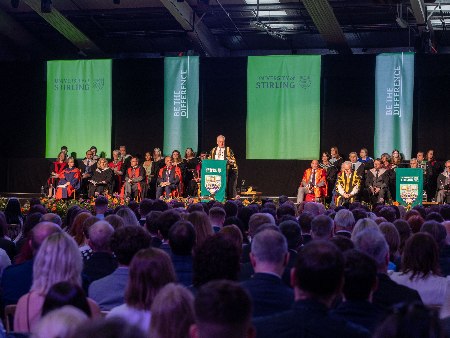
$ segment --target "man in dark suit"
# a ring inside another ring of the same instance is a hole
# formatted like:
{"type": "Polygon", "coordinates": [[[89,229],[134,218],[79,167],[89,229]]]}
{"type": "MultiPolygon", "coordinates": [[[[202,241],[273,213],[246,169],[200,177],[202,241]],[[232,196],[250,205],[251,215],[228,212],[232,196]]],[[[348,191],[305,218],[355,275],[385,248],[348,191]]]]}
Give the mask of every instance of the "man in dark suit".
{"type": "Polygon", "coordinates": [[[124,190],[124,198],[130,198],[136,199],[140,193],[141,197],[145,196],[146,191],[145,176],[145,170],[138,164],[139,162],[137,157],[133,157],[131,160],[131,166],[124,171],[125,175],[123,188],[124,190]]]}
{"type": "Polygon", "coordinates": [[[158,175],[157,184],[156,195],[156,199],[159,199],[162,195],[164,191],[167,198],[169,197],[173,190],[177,190],[180,182],[181,172],[178,166],[172,166],[171,156],[165,156],[165,167],[161,168],[158,175]]]}
{"type": "Polygon", "coordinates": [[[227,183],[226,187],[227,193],[227,199],[231,199],[237,196],[237,191],[238,168],[235,156],[233,152],[230,147],[225,147],[225,136],[219,135],[217,138],[217,147],[214,147],[211,152],[211,159],[216,160],[227,160],[227,183]]]}
{"type": "Polygon", "coordinates": [[[366,198],[369,202],[374,203],[383,203],[388,198],[389,184],[389,174],[387,170],[382,168],[381,159],[376,159],[374,162],[374,168],[367,171],[365,183],[365,192],[366,198]]]}
{"type": "Polygon", "coordinates": [[[345,280],[343,290],[344,298],[344,302],[340,303],[332,312],[333,316],[352,322],[361,326],[373,333],[378,325],[382,320],[384,316],[384,311],[371,302],[372,296],[377,287],[377,267],[375,261],[366,254],[353,249],[344,253],[345,261],[345,273],[344,271],[345,280]]]}
{"type": "Polygon", "coordinates": [[[281,277],[288,262],[289,258],[288,248],[286,238],[278,231],[269,229],[258,232],[254,237],[251,244],[250,260],[255,272],[252,278],[242,283],[242,286],[248,291],[253,302],[253,317],[266,316],[285,311],[290,309],[294,301],[294,295],[293,290],[283,283],[281,277]]]}
{"type": "Polygon", "coordinates": [[[387,274],[387,269],[389,261],[389,248],[384,236],[380,231],[372,229],[366,229],[356,236],[354,241],[356,249],[365,253],[374,259],[377,265],[377,273],[379,285],[373,296],[373,303],[383,308],[388,311],[393,305],[404,302],[416,302],[423,303],[417,291],[396,283],[387,274]]]}
{"type": "Polygon", "coordinates": [[[255,319],[254,324],[257,330],[258,338],[273,337],[281,338],[302,337],[370,337],[369,332],[363,328],[350,323],[330,316],[328,312],[335,298],[340,292],[344,279],[344,259],[342,254],[335,245],[327,241],[313,240],[300,250],[297,262],[292,272],[292,282],[294,286],[295,302],[291,310],[269,317],[263,317],[255,319]]]}

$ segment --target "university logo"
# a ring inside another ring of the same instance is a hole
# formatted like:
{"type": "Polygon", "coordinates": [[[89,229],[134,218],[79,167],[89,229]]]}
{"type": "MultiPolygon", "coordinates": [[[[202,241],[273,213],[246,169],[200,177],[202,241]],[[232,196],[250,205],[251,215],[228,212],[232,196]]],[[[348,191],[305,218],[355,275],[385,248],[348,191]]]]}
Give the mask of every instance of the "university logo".
{"type": "Polygon", "coordinates": [[[299,84],[301,88],[306,89],[310,87],[312,83],[311,80],[310,76],[299,76],[299,84]]]}
{"type": "Polygon", "coordinates": [[[419,187],[418,184],[400,184],[400,196],[407,204],[411,204],[415,201],[418,196],[419,187]]]}
{"type": "Polygon", "coordinates": [[[93,79],[93,86],[94,90],[100,91],[101,90],[104,88],[105,81],[104,78],[99,78],[97,79],[93,79]]]}
{"type": "Polygon", "coordinates": [[[205,175],[205,187],[211,195],[213,195],[219,190],[220,190],[222,182],[221,181],[221,176],[219,175],[205,175]]]}

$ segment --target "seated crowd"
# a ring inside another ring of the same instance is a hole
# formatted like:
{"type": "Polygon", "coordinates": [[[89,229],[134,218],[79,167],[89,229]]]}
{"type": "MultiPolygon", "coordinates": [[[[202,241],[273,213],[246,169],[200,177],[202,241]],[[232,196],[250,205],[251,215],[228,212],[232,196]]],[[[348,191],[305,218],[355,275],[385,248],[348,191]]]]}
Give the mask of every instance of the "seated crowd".
{"type": "Polygon", "coordinates": [[[160,338],[205,337],[432,337],[444,337],[450,333],[450,205],[418,206],[410,210],[396,206],[377,205],[372,211],[359,202],[348,203],[326,210],[322,203],[304,201],[297,206],[284,195],[276,203],[269,199],[245,206],[238,200],[230,200],[223,204],[215,201],[185,205],[175,200],[168,203],[158,199],[146,199],[110,210],[105,196],[95,198],[95,212],[91,213],[74,204],[63,218],[48,212],[39,200],[32,201],[29,213],[23,217],[16,208],[18,201],[12,198],[4,212],[0,212],[0,280],[2,313],[8,313],[3,324],[16,334],[40,338],[93,337],[156,337],[160,338]],[[17,238],[8,238],[8,224],[22,219],[23,226],[17,238]]]}
{"type": "Polygon", "coordinates": [[[359,158],[356,152],[351,152],[346,162],[339,154],[338,149],[335,145],[331,150],[331,155],[327,152],[323,152],[321,162],[313,160],[310,167],[304,173],[298,189],[297,203],[304,201],[329,202],[333,205],[340,205],[357,201],[363,201],[371,204],[382,203],[396,200],[396,169],[400,167],[413,168],[419,168],[423,170],[423,187],[424,193],[423,200],[435,201],[439,203],[450,203],[450,159],[444,163],[435,160],[433,150],[428,150],[425,159],[424,152],[419,151],[416,158],[412,158],[408,163],[404,163],[399,150],[394,150],[391,156],[385,152],[380,158],[374,159],[368,156],[367,148],[360,149],[359,158]]]}

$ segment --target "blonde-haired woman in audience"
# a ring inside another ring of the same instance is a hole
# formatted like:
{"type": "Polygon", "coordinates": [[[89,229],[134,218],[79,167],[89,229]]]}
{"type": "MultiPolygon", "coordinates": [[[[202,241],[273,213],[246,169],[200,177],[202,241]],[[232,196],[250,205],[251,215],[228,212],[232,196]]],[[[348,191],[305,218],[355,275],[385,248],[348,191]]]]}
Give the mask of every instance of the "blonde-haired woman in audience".
{"type": "MultiPolygon", "coordinates": [[[[61,232],[52,235],[45,239],[36,256],[33,266],[33,281],[30,292],[21,297],[18,302],[14,318],[14,329],[18,332],[32,332],[40,318],[45,297],[51,286],[59,282],[66,281],[81,286],[82,259],[78,248],[73,238],[65,233],[61,232]]],[[[100,316],[100,309],[96,303],[89,299],[88,300],[93,318],[100,316]]]]}
{"type": "Polygon", "coordinates": [[[150,338],[185,338],[189,337],[189,328],[194,322],[194,298],[191,292],[182,286],[171,283],[163,287],[157,295],[154,300],[151,308],[152,318],[150,326],[150,338]]]}
{"type": "Polygon", "coordinates": [[[150,309],[155,297],[162,287],[169,283],[174,282],[176,278],[175,272],[169,255],[160,249],[151,248],[147,249],[143,249],[136,253],[130,264],[129,271],[129,277],[125,294],[125,303],[112,309],[106,318],[120,317],[129,323],[137,326],[147,333],[150,326],[151,313],[150,309]]]}
{"type": "Polygon", "coordinates": [[[120,216],[124,221],[125,226],[130,226],[128,225],[135,226],[140,226],[139,222],[135,214],[131,209],[127,207],[122,207],[124,208],[120,208],[117,212],[116,215],[120,216]]]}
{"type": "Polygon", "coordinates": [[[51,311],[41,318],[34,331],[32,337],[35,338],[67,338],[72,337],[72,335],[78,327],[88,320],[88,316],[80,310],[72,306],[68,305],[61,308],[51,311]]]}

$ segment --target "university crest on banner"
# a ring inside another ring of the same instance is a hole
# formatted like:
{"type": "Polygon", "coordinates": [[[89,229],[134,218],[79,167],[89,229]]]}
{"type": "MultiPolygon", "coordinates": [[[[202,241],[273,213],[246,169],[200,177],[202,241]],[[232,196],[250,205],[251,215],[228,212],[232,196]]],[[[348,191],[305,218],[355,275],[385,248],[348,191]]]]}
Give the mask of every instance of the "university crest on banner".
{"type": "Polygon", "coordinates": [[[223,202],[225,200],[226,184],[227,177],[226,174],[226,170],[227,160],[202,160],[201,177],[201,196],[208,197],[210,196],[217,201],[223,202]]]}
{"type": "Polygon", "coordinates": [[[407,204],[411,204],[415,201],[418,196],[419,193],[418,184],[400,184],[400,196],[407,204]]]}
{"type": "Polygon", "coordinates": [[[221,176],[217,175],[206,175],[204,180],[205,188],[213,195],[220,189],[222,185],[222,181],[221,176]]]}
{"type": "Polygon", "coordinates": [[[422,203],[423,183],[423,172],[421,168],[396,168],[396,198],[398,203],[408,208],[410,208],[414,206],[422,203]]]}

